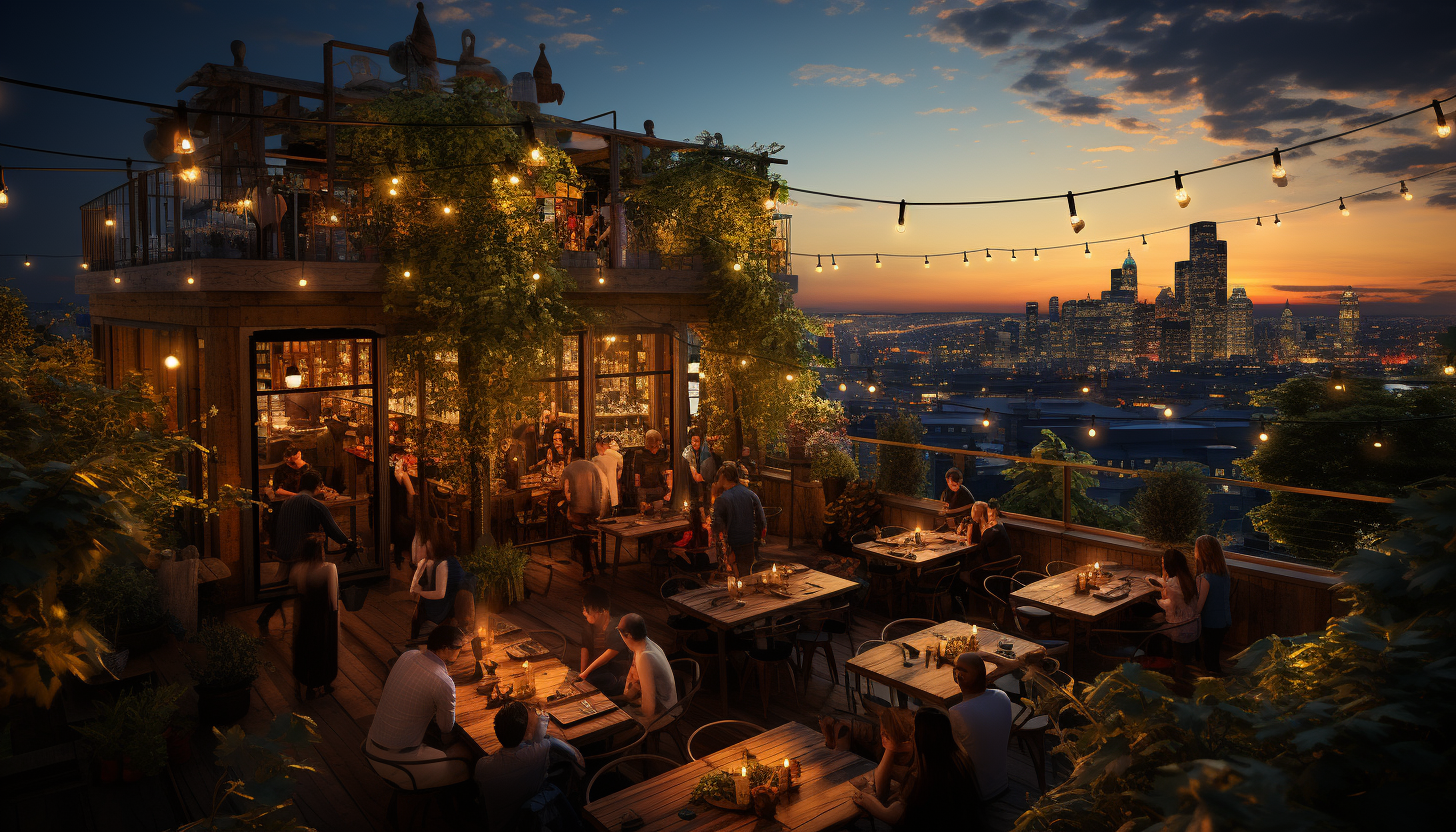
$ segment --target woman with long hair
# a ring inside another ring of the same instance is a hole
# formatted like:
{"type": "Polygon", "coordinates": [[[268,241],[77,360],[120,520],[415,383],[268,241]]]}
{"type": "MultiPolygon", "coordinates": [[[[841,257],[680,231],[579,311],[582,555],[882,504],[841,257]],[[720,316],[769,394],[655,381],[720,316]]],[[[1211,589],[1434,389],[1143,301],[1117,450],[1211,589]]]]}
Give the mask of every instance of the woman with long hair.
{"type": "Polygon", "coordinates": [[[1195,540],[1194,555],[1194,570],[1197,574],[1197,610],[1201,617],[1202,630],[1201,641],[1203,663],[1208,672],[1216,676],[1223,676],[1220,655],[1222,642],[1231,624],[1231,578],[1222,549],[1217,539],[1204,534],[1195,540]]]}
{"type": "Polygon", "coordinates": [[[669,559],[676,559],[690,569],[698,571],[706,570],[709,566],[707,550],[710,542],[708,524],[705,517],[703,506],[696,504],[691,504],[689,518],[690,525],[677,540],[671,541],[662,553],[669,559]]]}
{"type": "Polygon", "coordinates": [[[1159,589],[1158,605],[1162,608],[1164,623],[1170,627],[1164,632],[1177,645],[1188,645],[1197,640],[1200,624],[1197,610],[1200,602],[1198,595],[1198,585],[1189,569],[1185,555],[1179,550],[1170,548],[1165,551],[1162,558],[1162,576],[1160,581],[1149,578],[1149,582],[1159,589]]]}
{"type": "Polygon", "coordinates": [[[465,571],[457,559],[455,542],[443,524],[438,524],[426,549],[426,554],[416,570],[409,591],[418,598],[415,614],[411,624],[411,639],[417,638],[425,621],[438,625],[444,623],[452,614],[456,593],[465,577],[465,571]]]}
{"type": "Polygon", "coordinates": [[[975,776],[970,760],[954,740],[950,719],[945,712],[929,707],[922,707],[914,713],[914,762],[908,785],[900,790],[900,797],[885,804],[872,790],[857,791],[853,799],[856,805],[876,819],[886,822],[894,830],[931,830],[940,829],[979,830],[985,827],[975,776]]]}
{"type": "Polygon", "coordinates": [[[915,755],[914,730],[914,714],[906,708],[888,707],[881,710],[879,716],[879,739],[883,752],[873,776],[874,793],[881,804],[890,803],[895,783],[899,784],[902,793],[910,784],[915,755]]]}
{"type": "Polygon", "coordinates": [[[292,656],[294,678],[301,689],[300,698],[310,699],[333,692],[332,682],[338,673],[338,572],[336,566],[325,559],[325,541],[322,534],[310,534],[305,541],[303,549],[304,560],[293,570],[292,580],[295,593],[292,656]]]}

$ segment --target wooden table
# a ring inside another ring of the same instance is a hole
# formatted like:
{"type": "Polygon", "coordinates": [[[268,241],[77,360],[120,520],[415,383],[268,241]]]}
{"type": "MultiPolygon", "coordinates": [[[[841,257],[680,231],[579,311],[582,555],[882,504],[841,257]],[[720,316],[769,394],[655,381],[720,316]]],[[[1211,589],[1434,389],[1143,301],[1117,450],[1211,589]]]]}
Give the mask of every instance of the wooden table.
{"type": "MultiPolygon", "coordinates": [[[[599,715],[564,728],[554,720],[548,720],[548,733],[579,746],[603,740],[631,727],[635,720],[631,714],[619,707],[608,708],[611,700],[584,680],[576,680],[571,696],[548,703],[546,697],[567,685],[569,668],[554,656],[529,661],[535,673],[537,695],[526,704],[538,710],[587,700],[600,711],[599,715]]],[[[499,708],[487,708],[487,697],[477,692],[476,683],[468,680],[474,673],[474,655],[468,644],[448,670],[456,683],[456,722],[484,754],[494,754],[502,748],[494,732],[494,718],[499,708]]],[[[520,685],[528,678],[522,662],[508,657],[505,648],[530,639],[528,632],[518,629],[498,637],[484,652],[484,657],[499,664],[496,673],[502,685],[520,685]]],[[[393,645],[397,653],[425,647],[405,643],[393,645]]],[[[492,616],[491,621],[506,621],[502,616],[492,616]]]]}
{"type": "Polygon", "coordinates": [[[1113,601],[1105,601],[1090,593],[1079,595],[1075,593],[1077,573],[1084,570],[1085,566],[1043,579],[1013,591],[1010,597],[1013,606],[1027,605],[1036,607],[1067,619],[1071,627],[1068,649],[1069,673],[1074,667],[1077,630],[1080,623],[1085,623],[1089,632],[1092,624],[1116,614],[1133,604],[1159,593],[1143,579],[1154,575],[1147,571],[1125,567],[1102,568],[1116,579],[1125,578],[1129,580],[1130,590],[1124,598],[1113,601]]]}
{"type": "MultiPolygon", "coordinates": [[[[846,660],[846,666],[859,675],[885,685],[899,693],[902,707],[909,696],[946,709],[962,700],[961,690],[953,678],[951,663],[938,668],[933,654],[936,640],[933,634],[948,637],[971,635],[971,625],[956,621],[948,621],[874,648],[846,660]],[[921,655],[910,660],[910,667],[905,666],[901,643],[907,644],[922,651],[921,655]],[[928,648],[932,654],[929,667],[925,666],[924,653],[928,648]]],[[[981,627],[977,635],[982,650],[995,652],[1001,638],[1010,638],[1016,659],[1025,664],[1028,659],[1045,654],[1045,648],[1034,642],[981,627]]],[[[989,680],[1003,673],[998,665],[984,661],[989,680]]]]}
{"type": "Polygon", "coordinates": [[[886,539],[855,544],[852,549],[862,555],[889,563],[921,570],[930,567],[947,565],[951,558],[960,556],[971,548],[964,538],[948,533],[922,532],[922,545],[914,548],[897,545],[913,541],[914,531],[886,539]]]}
{"type": "Polygon", "coordinates": [[[594,827],[603,832],[618,832],[622,816],[630,809],[644,820],[643,832],[658,830],[712,829],[716,832],[760,830],[778,827],[795,832],[815,832],[838,828],[860,814],[852,799],[855,789],[854,781],[874,771],[874,763],[853,753],[825,748],[822,735],[798,723],[789,723],[585,805],[584,813],[594,827]],[[720,809],[707,804],[689,804],[689,798],[701,777],[714,771],[734,769],[746,749],[766,766],[789,757],[800,761],[801,773],[797,787],[779,802],[775,822],[762,821],[751,811],[739,812],[720,809]],[[698,814],[694,821],[682,821],[677,814],[682,808],[690,808],[698,814]]]}
{"type": "Polygon", "coordinates": [[[601,558],[605,558],[607,536],[615,537],[615,548],[612,569],[612,575],[614,582],[617,576],[623,539],[635,539],[639,548],[639,561],[641,557],[640,547],[642,538],[663,534],[680,533],[690,527],[690,521],[678,513],[668,517],[644,522],[641,517],[624,517],[609,521],[597,521],[593,523],[599,532],[601,558]]]}
{"type": "Polygon", "coordinates": [[[774,615],[800,605],[832,598],[859,588],[855,582],[804,567],[787,578],[787,598],[761,591],[758,581],[765,572],[744,576],[742,603],[736,603],[729,599],[726,586],[716,584],[682,592],[666,599],[671,608],[704,621],[717,633],[718,647],[720,696],[723,706],[727,708],[727,634],[736,627],[774,615]]]}

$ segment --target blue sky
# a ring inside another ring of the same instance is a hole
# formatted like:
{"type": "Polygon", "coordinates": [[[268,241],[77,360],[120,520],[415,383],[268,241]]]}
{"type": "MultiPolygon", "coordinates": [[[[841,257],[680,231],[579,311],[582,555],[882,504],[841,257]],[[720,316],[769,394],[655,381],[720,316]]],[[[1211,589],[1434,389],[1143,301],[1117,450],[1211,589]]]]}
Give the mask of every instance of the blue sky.
{"type": "MultiPolygon", "coordinates": [[[[457,57],[462,29],[473,29],[480,53],[508,74],[530,69],[543,42],[566,101],[545,111],[576,118],[614,108],[628,130],[651,118],[659,136],[687,139],[705,128],[736,144],[781,141],[791,185],[897,200],[946,200],[1007,197],[1088,189],[1190,169],[1332,131],[1456,92],[1455,4],[1421,2],[1392,13],[1388,4],[1310,0],[1296,4],[1235,0],[1212,7],[1173,2],[1006,0],[877,4],[855,0],[533,4],[432,1],[426,4],[442,57],[457,57]]],[[[1263,161],[1191,180],[1194,205],[1180,210],[1162,184],[1077,201],[1088,230],[1074,236],[1060,201],[1001,207],[912,209],[907,234],[894,233],[894,209],[813,197],[792,206],[796,251],[926,253],[978,248],[1051,246],[1284,210],[1456,163],[1456,138],[1438,141],[1424,115],[1286,160],[1293,184],[1277,190],[1263,161]]],[[[204,62],[230,63],[229,41],[245,40],[250,70],[321,79],[322,43],[330,37],[386,47],[410,31],[414,3],[197,2],[14,4],[2,14],[10,35],[0,58],[0,74],[149,100],[172,101],[176,84],[204,62]]],[[[1229,226],[1231,285],[1246,285],[1256,303],[1329,303],[1329,286],[1355,284],[1373,311],[1456,311],[1456,275],[1449,253],[1456,179],[1439,175],[1411,185],[1418,199],[1352,202],[1351,218],[1325,209],[1288,217],[1281,229],[1229,226]]],[[[951,259],[890,261],[879,271],[863,260],[841,259],[842,270],[815,275],[811,261],[798,260],[802,306],[831,309],[1018,309],[1024,300],[1095,295],[1123,256],[1122,246],[1103,245],[1087,261],[1079,250],[1045,254],[1040,263],[951,259]]],[[[143,158],[144,110],[0,85],[0,142],[143,158]]],[[[117,183],[115,175],[7,173],[12,205],[0,214],[0,254],[78,252],[78,205],[117,183]]],[[[68,295],[75,262],[37,260],[29,271],[7,256],[0,270],[39,301],[68,295]]],[[[1187,256],[1185,234],[1153,236],[1149,250],[1135,248],[1146,298],[1171,281],[1172,262],[1187,256]]],[[[74,163],[0,147],[0,162],[8,166],[74,163]]]]}

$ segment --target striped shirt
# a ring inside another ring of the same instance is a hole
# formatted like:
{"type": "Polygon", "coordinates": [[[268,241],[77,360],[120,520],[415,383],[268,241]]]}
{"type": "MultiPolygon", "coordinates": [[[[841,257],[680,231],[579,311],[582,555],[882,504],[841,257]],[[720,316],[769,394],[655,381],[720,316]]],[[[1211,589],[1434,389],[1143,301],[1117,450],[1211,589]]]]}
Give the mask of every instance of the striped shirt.
{"type": "Polygon", "coordinates": [[[350,541],[334,520],[329,510],[310,492],[305,491],[288,498],[278,510],[275,543],[276,554],[280,561],[291,562],[300,559],[303,542],[308,534],[322,531],[338,543],[346,544],[350,541]]]}
{"type": "Polygon", "coordinates": [[[456,687],[443,660],[428,650],[412,650],[401,655],[387,678],[369,733],[369,739],[383,748],[394,750],[411,749],[421,744],[429,724],[433,718],[443,734],[448,734],[455,726],[456,687]]]}

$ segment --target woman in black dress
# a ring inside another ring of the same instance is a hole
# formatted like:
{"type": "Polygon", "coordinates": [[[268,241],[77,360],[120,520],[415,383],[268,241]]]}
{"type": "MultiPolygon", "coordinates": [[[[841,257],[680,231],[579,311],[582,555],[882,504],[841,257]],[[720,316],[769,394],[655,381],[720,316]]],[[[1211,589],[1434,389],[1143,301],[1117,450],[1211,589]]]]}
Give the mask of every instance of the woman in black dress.
{"type": "Polygon", "coordinates": [[[338,572],[335,565],[325,560],[325,543],[322,535],[311,535],[305,545],[305,559],[294,571],[294,587],[296,594],[293,639],[293,674],[300,689],[300,698],[310,699],[333,692],[332,682],[337,675],[338,665],[338,572]]]}

